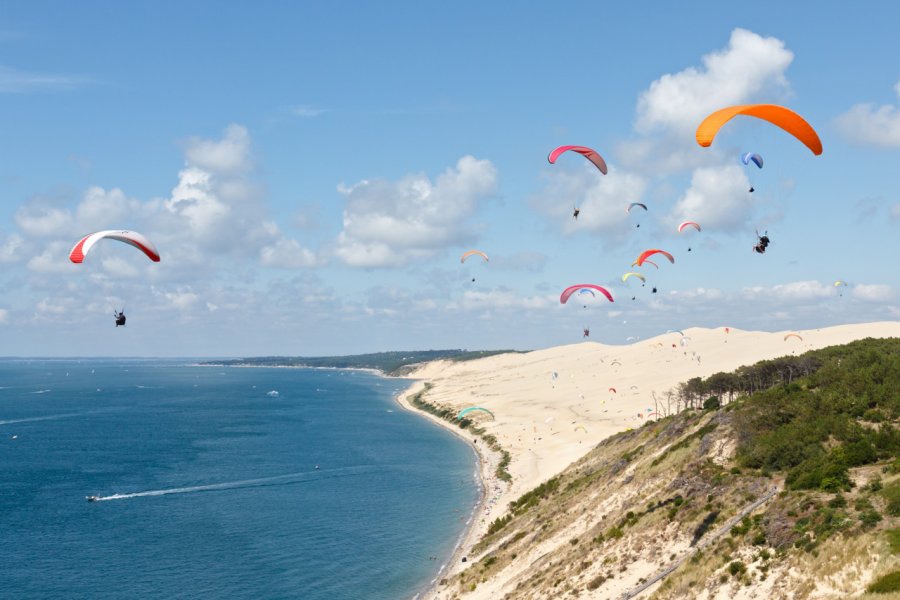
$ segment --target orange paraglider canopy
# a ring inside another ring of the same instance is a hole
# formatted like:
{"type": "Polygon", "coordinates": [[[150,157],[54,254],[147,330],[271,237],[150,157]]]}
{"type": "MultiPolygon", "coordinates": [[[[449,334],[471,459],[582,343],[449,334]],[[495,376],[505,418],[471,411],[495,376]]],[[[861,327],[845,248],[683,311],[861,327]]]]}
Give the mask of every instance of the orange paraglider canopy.
{"type": "Polygon", "coordinates": [[[696,140],[700,146],[707,147],[711,145],[720,128],[735,116],[740,115],[751,116],[765,120],[783,129],[798,139],[816,155],[821,155],[823,150],[821,141],[813,127],[798,114],[787,108],[781,106],[769,104],[733,105],[717,111],[706,117],[696,130],[696,140]]]}

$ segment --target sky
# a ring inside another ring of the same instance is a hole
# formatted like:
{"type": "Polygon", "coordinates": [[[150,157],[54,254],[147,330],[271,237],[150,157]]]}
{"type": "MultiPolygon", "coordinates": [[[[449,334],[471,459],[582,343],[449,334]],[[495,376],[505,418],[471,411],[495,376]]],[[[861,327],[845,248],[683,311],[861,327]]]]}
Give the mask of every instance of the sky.
{"type": "Polygon", "coordinates": [[[878,1],[848,8],[846,2],[666,3],[507,3],[195,2],[3,2],[0,12],[0,356],[214,356],[325,355],[412,349],[531,349],[580,342],[587,327],[592,341],[618,345],[693,326],[778,331],[900,319],[900,270],[892,266],[900,244],[900,39],[900,4],[878,1]],[[725,106],[751,103],[783,104],[800,114],[818,131],[825,151],[818,157],[777,126],[741,116],[727,124],[708,149],[697,145],[693,132],[706,115],[725,106]],[[155,264],[132,247],[107,239],[96,245],[81,265],[69,263],[68,252],[83,235],[105,229],[135,230],[154,242],[163,260],[155,264]],[[610,165],[606,176],[573,152],[549,165],[547,155],[557,145],[589,145],[610,165]],[[591,283],[607,288],[616,301],[582,294],[563,306],[558,296],[569,285],[591,283]],[[649,247],[668,250],[676,263],[631,269],[636,256],[649,247]],[[764,256],[752,252],[758,229],[773,241],[764,256]],[[741,164],[744,151],[763,155],[763,169],[741,164]],[[127,327],[114,327],[112,310],[125,306],[127,327]],[[621,277],[633,269],[647,276],[647,286],[621,277]],[[682,220],[697,221],[703,230],[676,231],[682,220]],[[489,256],[459,261],[472,248],[489,256]]]}

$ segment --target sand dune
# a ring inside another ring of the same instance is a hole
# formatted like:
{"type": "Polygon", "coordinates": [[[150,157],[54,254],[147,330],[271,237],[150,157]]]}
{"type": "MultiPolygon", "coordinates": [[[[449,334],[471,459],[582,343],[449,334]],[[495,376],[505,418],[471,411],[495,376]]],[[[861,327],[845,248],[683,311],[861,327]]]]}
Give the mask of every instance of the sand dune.
{"type": "MultiPolygon", "coordinates": [[[[867,338],[900,337],[900,322],[881,322],[796,331],[802,339],[783,337],[791,331],[771,332],[691,328],[679,333],[669,333],[629,345],[613,346],[590,342],[558,347],[521,354],[508,354],[462,363],[439,361],[427,364],[412,376],[432,385],[425,400],[459,409],[477,405],[490,409],[496,416],[495,422],[482,412],[472,416],[513,456],[509,469],[514,479],[511,485],[502,484],[492,476],[493,466],[482,468],[489,495],[448,572],[453,573],[465,566],[458,560],[484,532],[490,522],[506,513],[508,503],[565,468],[613,433],[640,426],[654,412],[664,414],[675,409],[674,402],[666,403],[666,392],[692,377],[704,377],[760,361],[867,338]]],[[[421,389],[422,382],[409,391],[421,389]]]]}

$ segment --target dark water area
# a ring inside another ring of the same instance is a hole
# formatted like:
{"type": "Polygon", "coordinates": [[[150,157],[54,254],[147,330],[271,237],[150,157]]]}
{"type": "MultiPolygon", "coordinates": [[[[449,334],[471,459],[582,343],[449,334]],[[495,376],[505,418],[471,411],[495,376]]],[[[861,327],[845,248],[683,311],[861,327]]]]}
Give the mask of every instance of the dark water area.
{"type": "Polygon", "coordinates": [[[133,360],[2,360],[0,370],[0,596],[14,598],[302,598],[306,599],[407,598],[429,583],[452,550],[477,499],[474,453],[468,446],[443,429],[400,408],[392,398],[409,383],[356,371],[198,367],[175,361],[133,360]]]}

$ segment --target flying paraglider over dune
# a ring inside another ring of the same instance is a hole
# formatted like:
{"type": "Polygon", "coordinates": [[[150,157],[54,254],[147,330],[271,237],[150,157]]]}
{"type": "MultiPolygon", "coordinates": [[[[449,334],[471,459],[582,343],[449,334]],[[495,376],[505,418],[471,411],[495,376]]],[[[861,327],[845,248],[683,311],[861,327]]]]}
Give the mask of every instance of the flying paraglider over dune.
{"type": "Polygon", "coordinates": [[[482,411],[486,413],[491,416],[491,418],[495,420],[495,415],[489,410],[485,408],[479,407],[471,407],[461,410],[457,416],[457,420],[460,420],[470,413],[476,411],[482,411]]]}
{"type": "Polygon", "coordinates": [[[839,290],[839,296],[843,296],[843,291],[840,289],[849,285],[844,281],[842,280],[836,280],[833,286],[839,290]]]}
{"type": "Polygon", "coordinates": [[[597,167],[602,174],[606,175],[608,171],[607,165],[601,155],[594,150],[590,148],[582,146],[564,145],[555,149],[549,154],[548,159],[549,163],[554,164],[560,155],[568,151],[575,152],[583,156],[597,167]]]}
{"type": "Polygon", "coordinates": [[[565,304],[574,293],[582,289],[586,289],[595,290],[601,292],[610,302],[614,302],[613,298],[609,291],[600,286],[592,284],[578,284],[567,288],[563,291],[560,297],[560,303],[565,304]]]}
{"type": "Polygon", "coordinates": [[[646,278],[639,273],[635,272],[629,272],[622,275],[622,282],[626,282],[631,277],[636,277],[642,281],[644,283],[646,283],[646,278]]]}
{"type": "Polygon", "coordinates": [[[661,254],[667,258],[673,265],[675,261],[673,256],[669,253],[663,250],[657,249],[648,249],[641,253],[635,262],[638,266],[642,266],[646,259],[656,254],[661,254]]]}
{"type": "Polygon", "coordinates": [[[160,255],[152,242],[140,233],[126,230],[106,230],[89,234],[78,241],[69,253],[69,258],[72,263],[82,263],[85,258],[97,242],[103,239],[110,239],[122,242],[130,245],[140,250],[149,258],[154,262],[160,262],[160,255]]]}
{"type": "Polygon", "coordinates": [[[804,339],[798,334],[796,333],[789,333],[784,336],[783,340],[786,341],[790,338],[795,338],[801,341],[804,339]]]}
{"type": "Polygon", "coordinates": [[[816,155],[821,155],[823,150],[821,141],[815,130],[803,117],[791,110],[782,106],[767,104],[752,104],[750,105],[738,105],[724,108],[709,115],[701,122],[696,131],[695,137],[698,144],[703,147],[709,147],[722,126],[738,115],[754,117],[764,120],[782,129],[795,137],[816,155]]]}
{"type": "Polygon", "coordinates": [[[489,260],[488,256],[484,253],[480,251],[476,250],[471,250],[464,253],[460,258],[460,262],[463,263],[470,257],[475,255],[479,256],[484,259],[485,262],[488,262],[489,260]]]}

